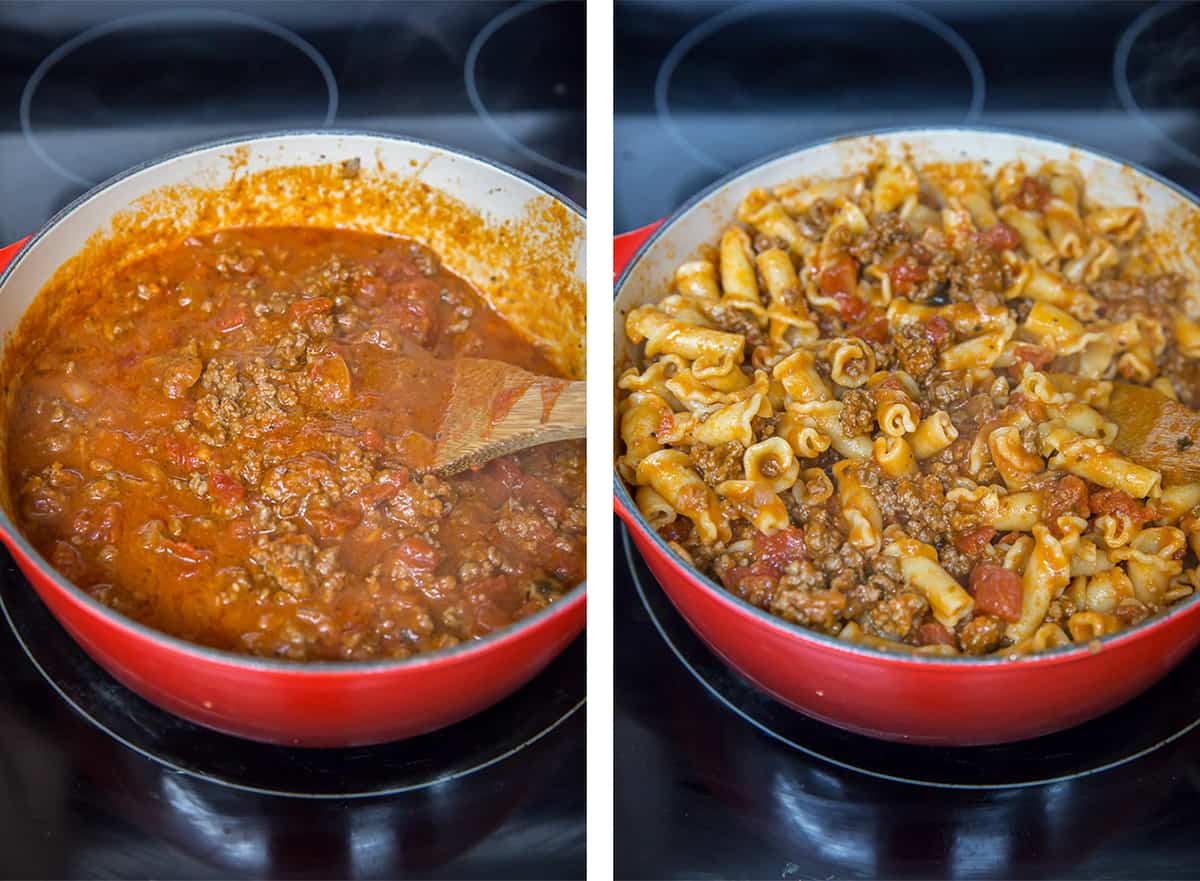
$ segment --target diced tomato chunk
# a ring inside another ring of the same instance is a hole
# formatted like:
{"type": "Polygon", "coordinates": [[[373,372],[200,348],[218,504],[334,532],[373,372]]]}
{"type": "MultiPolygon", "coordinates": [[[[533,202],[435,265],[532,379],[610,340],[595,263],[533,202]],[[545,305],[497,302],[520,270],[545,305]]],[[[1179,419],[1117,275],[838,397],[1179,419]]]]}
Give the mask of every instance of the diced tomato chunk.
{"type": "Polygon", "coordinates": [[[837,304],[840,317],[847,323],[854,323],[859,321],[870,311],[870,306],[855,295],[838,292],[831,295],[837,304]]]}
{"type": "Polygon", "coordinates": [[[1015,249],[1021,242],[1020,234],[1011,226],[1001,221],[992,225],[980,235],[980,240],[989,247],[999,251],[1015,249]]]}
{"type": "Polygon", "coordinates": [[[903,296],[910,294],[915,288],[917,284],[929,278],[929,268],[910,256],[906,256],[893,263],[888,270],[888,274],[891,280],[893,293],[903,296]]]}
{"type": "Polygon", "coordinates": [[[849,335],[874,343],[883,343],[887,339],[890,327],[887,317],[881,314],[877,314],[868,318],[853,326],[850,330],[849,335]]]}
{"type": "Polygon", "coordinates": [[[223,332],[229,332],[243,327],[248,319],[247,310],[243,307],[230,307],[220,312],[215,320],[215,325],[218,331],[223,332]]]}
{"type": "Polygon", "coordinates": [[[482,597],[486,597],[493,600],[503,600],[509,592],[509,580],[507,576],[499,575],[481,578],[478,580],[464,585],[464,589],[471,594],[482,597]]]}
{"type": "Polygon", "coordinates": [[[966,532],[959,536],[954,543],[956,548],[963,553],[973,557],[978,555],[984,547],[988,545],[996,534],[997,530],[991,526],[983,525],[966,532]]]}
{"type": "Polygon", "coordinates": [[[222,506],[229,507],[242,501],[245,495],[245,489],[239,480],[221,471],[213,471],[209,473],[208,484],[209,491],[222,506]]]}
{"type": "Polygon", "coordinates": [[[344,502],[332,509],[320,508],[307,509],[305,516],[306,521],[316,529],[321,539],[326,540],[338,537],[342,535],[361,521],[362,515],[360,510],[355,508],[349,503],[344,502]]]}
{"type": "Polygon", "coordinates": [[[401,541],[396,547],[397,555],[410,567],[420,569],[432,569],[436,567],[441,555],[434,546],[419,536],[411,536],[401,541]]]}
{"type": "Polygon", "coordinates": [[[290,320],[299,320],[330,311],[334,304],[332,300],[326,297],[311,297],[294,301],[288,306],[287,315],[290,320]]]}
{"type": "Polygon", "coordinates": [[[177,467],[192,470],[198,469],[204,462],[204,458],[200,454],[199,448],[184,440],[172,436],[167,438],[163,443],[165,456],[169,462],[177,467]]]}
{"type": "Polygon", "coordinates": [[[427,348],[433,345],[439,333],[439,316],[438,312],[439,290],[429,279],[421,278],[407,281],[393,288],[394,302],[389,310],[402,332],[416,340],[421,345],[427,348]]]}
{"type": "Polygon", "coordinates": [[[89,543],[116,544],[121,532],[122,517],[120,504],[113,502],[98,509],[86,508],[78,509],[72,524],[72,532],[89,543]]]}
{"type": "Polygon", "coordinates": [[[1090,507],[1087,487],[1082,479],[1074,475],[1066,475],[1045,491],[1043,517],[1045,521],[1053,525],[1064,515],[1069,514],[1085,518],[1089,517],[1092,512],[1090,507]]]}
{"type": "Polygon", "coordinates": [[[997,616],[1012,622],[1018,621],[1022,614],[1024,585],[1019,575],[1005,567],[991,564],[979,564],[971,571],[970,584],[974,597],[976,610],[997,616]]]}
{"type": "Polygon", "coordinates": [[[363,489],[357,497],[363,509],[371,508],[383,501],[387,501],[395,496],[398,490],[395,486],[385,483],[375,483],[363,489]]]}
{"type": "Polygon", "coordinates": [[[512,490],[502,482],[488,472],[482,471],[473,478],[475,485],[482,493],[486,506],[492,510],[499,510],[512,495],[512,490]]]}
{"type": "Polygon", "coordinates": [[[745,595],[749,586],[756,581],[765,583],[777,581],[780,576],[778,571],[771,565],[760,561],[748,566],[731,568],[721,573],[722,582],[728,590],[741,595],[745,595]]]}
{"type": "Polygon", "coordinates": [[[502,457],[492,461],[485,470],[511,490],[519,488],[524,481],[525,476],[515,461],[510,457],[502,457]]]}
{"type": "Polygon", "coordinates": [[[781,572],[789,562],[806,560],[808,556],[803,528],[788,526],[769,536],[758,532],[754,539],[755,554],[760,562],[764,563],[781,572]]]}
{"type": "Polygon", "coordinates": [[[409,470],[400,465],[395,469],[383,471],[379,475],[376,483],[363,489],[357,496],[363,508],[369,508],[380,502],[393,498],[397,494],[398,490],[409,483],[410,477],[409,470]]]}
{"type": "Polygon", "coordinates": [[[473,622],[473,629],[481,633],[486,633],[508,626],[511,622],[514,613],[520,604],[506,576],[494,576],[464,585],[467,600],[464,610],[466,617],[473,622]]]}
{"type": "Polygon", "coordinates": [[[1052,195],[1048,186],[1037,177],[1026,176],[1024,177],[1014,200],[1017,206],[1025,210],[1035,210],[1040,211],[1044,210],[1052,195]]]}
{"type": "Polygon", "coordinates": [[[1121,490],[1106,490],[1096,491],[1090,495],[1089,501],[1092,513],[1096,515],[1119,514],[1129,519],[1135,526],[1139,526],[1154,519],[1157,515],[1153,510],[1141,504],[1127,493],[1121,490]]]}
{"type": "Polygon", "coordinates": [[[309,404],[327,409],[336,409],[347,405],[352,397],[352,378],[348,364],[338,352],[330,350],[322,353],[309,355],[308,373],[310,381],[308,391],[309,404]]]}
{"type": "Polygon", "coordinates": [[[1013,347],[1013,356],[1018,362],[1029,363],[1036,370],[1040,370],[1055,358],[1055,352],[1043,347],[1026,344],[1019,344],[1013,347]]]}
{"type": "Polygon", "coordinates": [[[924,330],[927,337],[934,346],[939,347],[949,335],[951,329],[949,324],[945,319],[940,316],[934,316],[924,323],[924,330]]]}
{"type": "Polygon", "coordinates": [[[930,621],[920,626],[913,637],[917,646],[940,645],[957,646],[954,634],[938,621],[930,621]]]}
{"type": "Polygon", "coordinates": [[[857,289],[858,269],[858,264],[850,255],[842,253],[835,256],[823,265],[818,275],[817,283],[820,288],[827,296],[846,295],[853,295],[857,289]]]}

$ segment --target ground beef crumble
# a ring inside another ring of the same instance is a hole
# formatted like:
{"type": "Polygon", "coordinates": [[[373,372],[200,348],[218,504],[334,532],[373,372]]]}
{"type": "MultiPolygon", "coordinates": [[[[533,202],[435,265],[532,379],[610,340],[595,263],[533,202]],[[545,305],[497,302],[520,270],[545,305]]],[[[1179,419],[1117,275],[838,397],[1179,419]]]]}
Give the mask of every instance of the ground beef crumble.
{"type": "Polygon", "coordinates": [[[352,231],[295,227],[227,230],[189,239],[124,266],[43,342],[20,390],[25,405],[10,416],[9,435],[32,438],[10,464],[23,528],[60,570],[99,599],[150,626],[218,649],[301,661],[404,657],[489,634],[555,601],[583,578],[586,519],[583,441],[556,442],[497,459],[482,469],[443,479],[427,472],[424,401],[402,384],[401,359],[453,358],[462,353],[509,361],[536,373],[558,373],[548,356],[501,319],[466,282],[444,269],[435,253],[419,242],[352,231]]]}
{"type": "Polygon", "coordinates": [[[870,391],[851,389],[842,397],[842,407],[839,417],[841,428],[846,435],[851,436],[870,434],[875,427],[876,418],[874,397],[870,391]]]}
{"type": "Polygon", "coordinates": [[[743,454],[745,449],[739,441],[729,441],[719,446],[711,447],[699,444],[692,447],[689,454],[693,464],[699,471],[706,482],[712,485],[728,480],[737,479],[743,476],[743,454]]]}

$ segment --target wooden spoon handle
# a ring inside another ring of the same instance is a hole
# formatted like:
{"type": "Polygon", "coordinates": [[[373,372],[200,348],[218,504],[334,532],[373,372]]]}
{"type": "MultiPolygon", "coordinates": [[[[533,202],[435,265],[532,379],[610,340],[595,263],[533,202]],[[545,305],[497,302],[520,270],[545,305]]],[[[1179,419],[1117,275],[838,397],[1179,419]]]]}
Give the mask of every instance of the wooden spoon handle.
{"type": "Polygon", "coordinates": [[[1119,426],[1113,444],[1116,449],[1137,463],[1161,472],[1167,479],[1189,481],[1200,479],[1200,415],[1154,389],[1114,381],[1112,395],[1104,415],[1119,426]]]}
{"type": "Polygon", "coordinates": [[[433,466],[439,473],[449,474],[525,448],[551,442],[585,437],[587,423],[586,384],[514,370],[504,377],[494,373],[483,384],[474,364],[464,363],[459,366],[450,408],[439,432],[433,466]],[[485,394],[472,393],[471,389],[484,389],[485,394]]]}
{"type": "Polygon", "coordinates": [[[550,432],[563,434],[563,439],[583,437],[586,432],[587,420],[586,383],[582,381],[570,381],[546,377],[540,377],[521,400],[536,392],[538,398],[531,401],[533,408],[541,407],[541,414],[529,413],[523,414],[517,406],[493,426],[493,435],[507,432],[520,433],[525,423],[532,424],[531,417],[536,415],[539,419],[539,431],[544,434],[550,432]]]}
{"type": "MultiPolygon", "coordinates": [[[[1119,429],[1111,444],[1118,452],[1137,463],[1160,472],[1169,480],[1190,481],[1200,478],[1200,414],[1152,388],[1112,380],[1110,396],[1096,407],[1119,429]]],[[[1082,395],[1098,383],[1066,374],[1050,374],[1051,380],[1059,390],[1082,395]]]]}

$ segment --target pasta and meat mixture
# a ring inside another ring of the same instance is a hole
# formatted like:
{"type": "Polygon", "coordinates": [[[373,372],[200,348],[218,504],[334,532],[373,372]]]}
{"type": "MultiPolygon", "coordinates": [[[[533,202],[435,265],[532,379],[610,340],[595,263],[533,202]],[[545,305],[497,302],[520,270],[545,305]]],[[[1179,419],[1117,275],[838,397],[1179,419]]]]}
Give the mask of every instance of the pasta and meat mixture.
{"type": "Polygon", "coordinates": [[[748,194],[715,250],[678,267],[669,294],[626,315],[626,334],[644,356],[619,378],[620,473],[632,485],[639,510],[676,551],[739,597],[790,622],[874,647],[934,654],[1021,654],[1094,639],[1141,622],[1195,591],[1200,544],[1200,484],[1172,484],[1149,462],[1130,462],[1113,448],[1117,427],[1105,414],[1114,381],[1146,385],[1191,407],[1200,406],[1200,290],[1181,274],[1169,272],[1148,241],[1139,207],[1095,204],[1073,164],[1005,165],[989,176],[978,163],[916,167],[894,159],[845,178],[789,183],[748,194]]]}

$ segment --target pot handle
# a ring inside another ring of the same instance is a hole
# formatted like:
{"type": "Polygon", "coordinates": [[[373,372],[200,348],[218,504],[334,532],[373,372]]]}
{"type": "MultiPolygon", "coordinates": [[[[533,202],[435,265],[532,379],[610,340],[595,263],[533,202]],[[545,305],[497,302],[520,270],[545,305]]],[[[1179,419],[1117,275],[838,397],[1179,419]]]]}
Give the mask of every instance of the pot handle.
{"type": "Polygon", "coordinates": [[[613,244],[614,264],[614,281],[623,271],[637,251],[648,238],[664,223],[666,219],[661,219],[629,232],[615,236],[613,244]]]}
{"type": "Polygon", "coordinates": [[[28,242],[31,237],[27,237],[0,249],[0,273],[4,270],[24,245],[28,242]]]}

